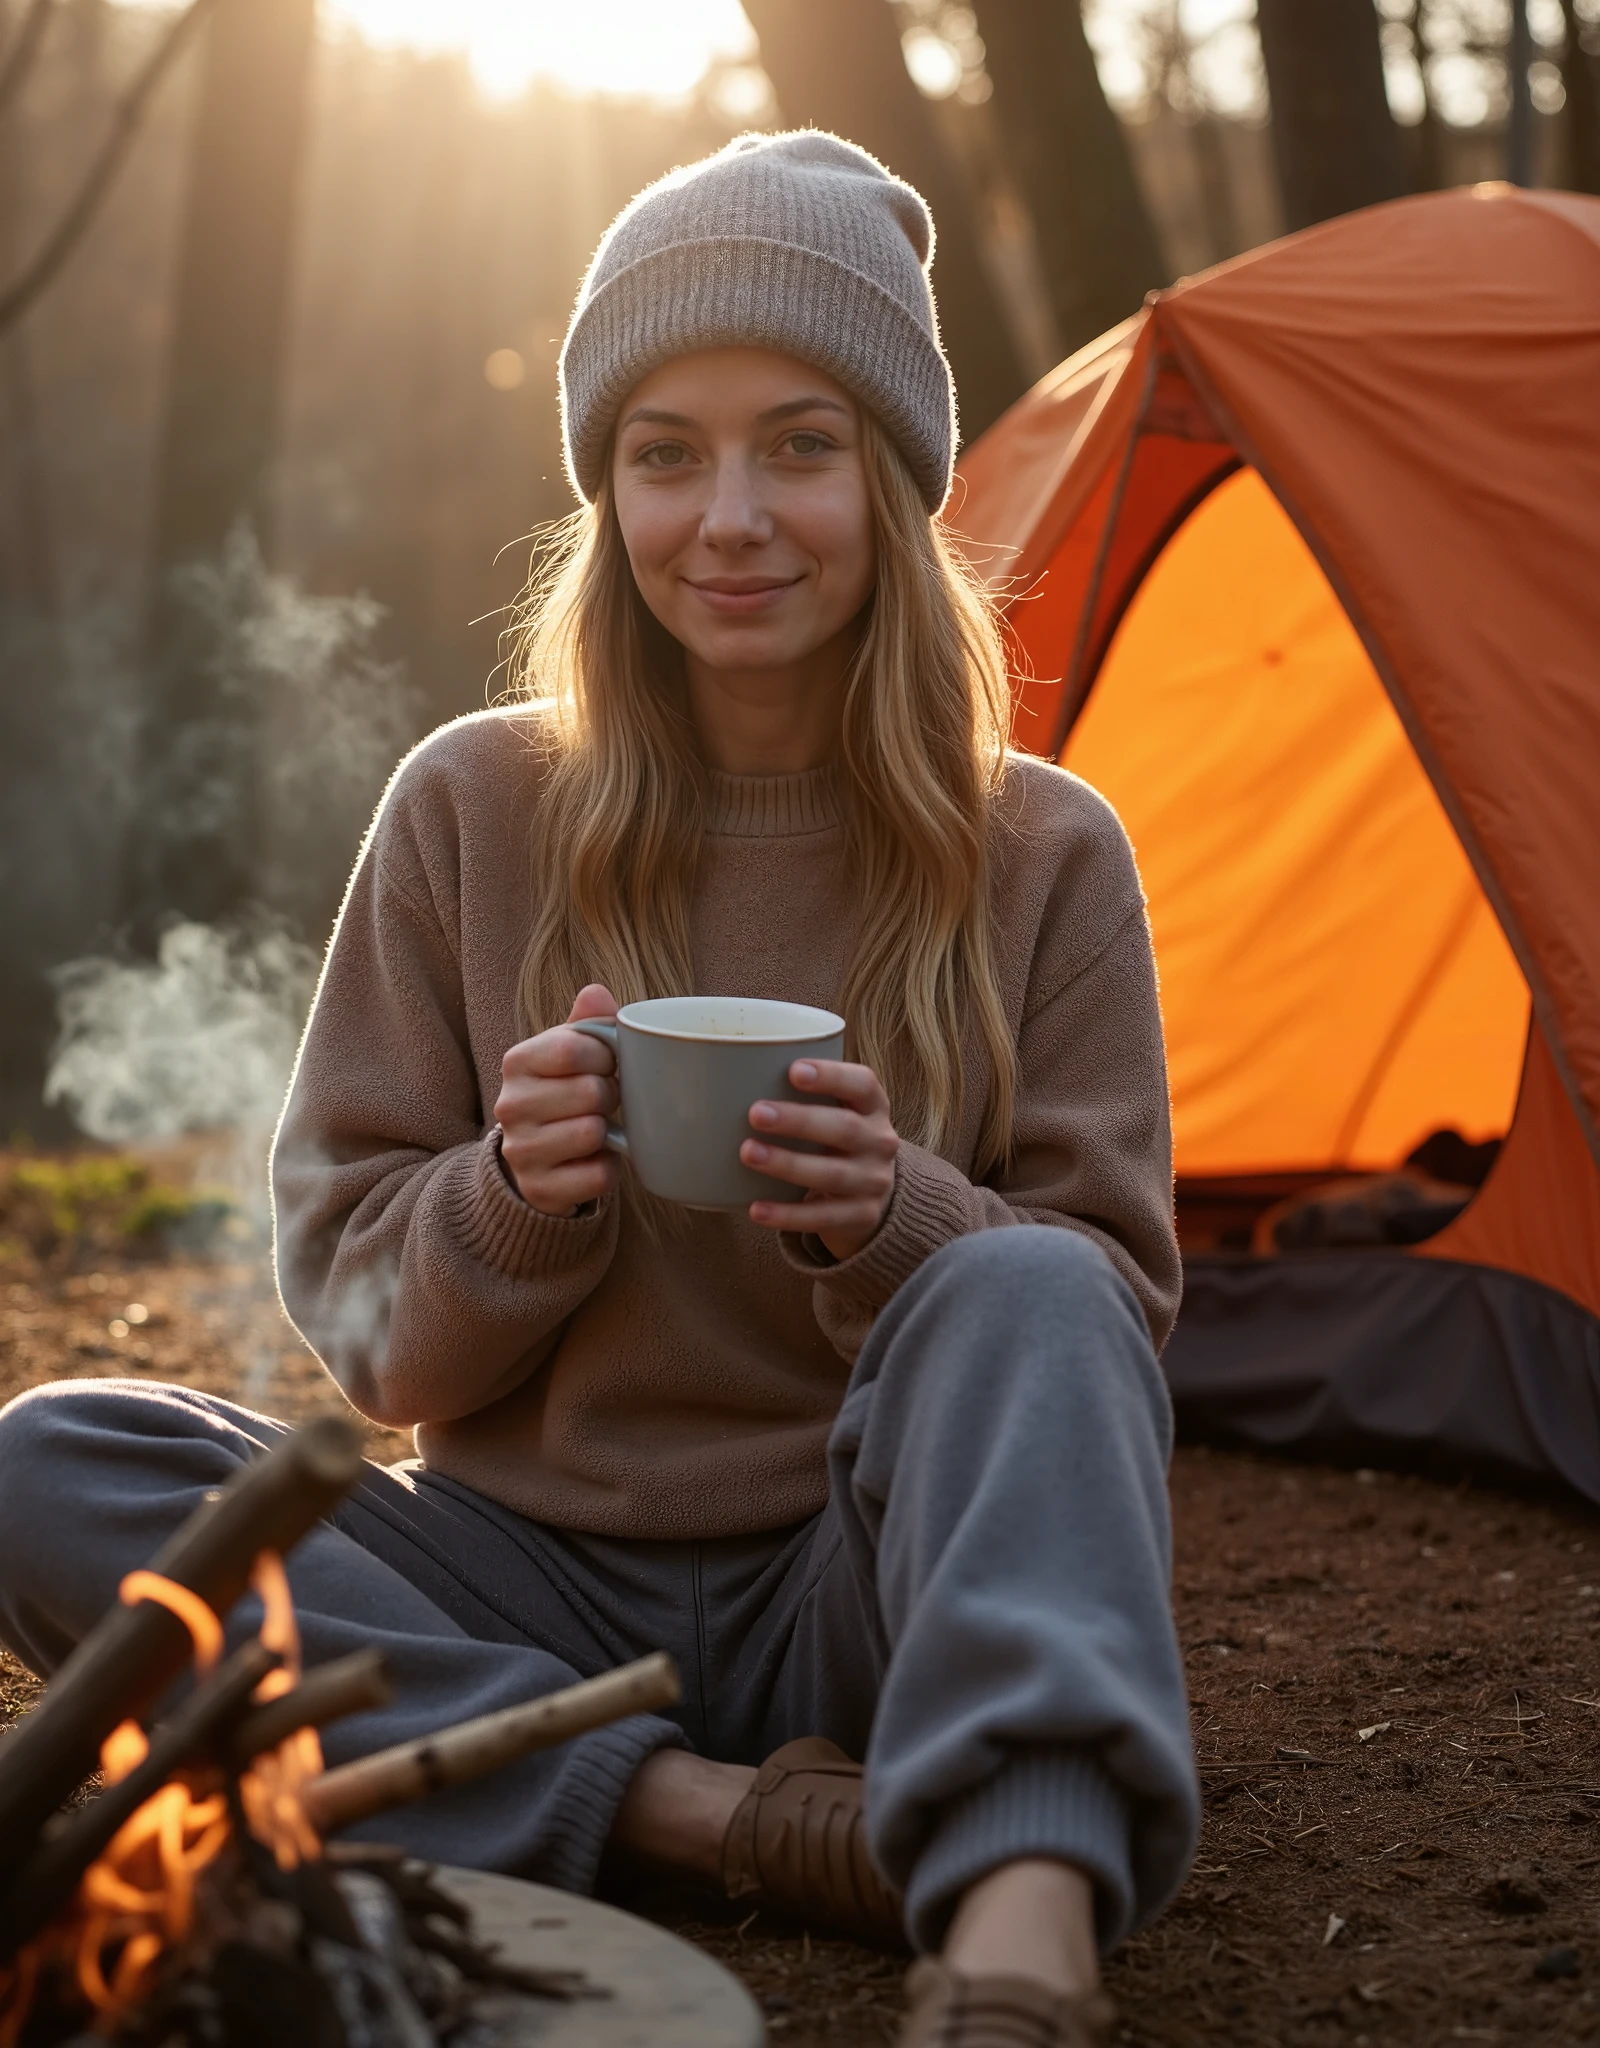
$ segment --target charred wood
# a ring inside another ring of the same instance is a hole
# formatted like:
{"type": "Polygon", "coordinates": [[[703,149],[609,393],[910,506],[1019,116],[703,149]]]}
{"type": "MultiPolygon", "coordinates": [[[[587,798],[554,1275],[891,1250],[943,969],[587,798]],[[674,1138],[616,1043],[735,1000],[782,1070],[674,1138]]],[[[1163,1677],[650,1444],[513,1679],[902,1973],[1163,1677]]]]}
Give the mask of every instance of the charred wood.
{"type": "MultiPolygon", "coordinates": [[[[0,1870],[16,1873],[47,1820],[97,1766],[100,1744],[123,1719],[142,1717],[189,1661],[191,1639],[181,1621],[159,1604],[114,1605],[62,1666],[42,1700],[0,1745],[0,1870]]],[[[219,1614],[225,1614],[246,1590],[254,1560],[264,1548],[285,1554],[345,1495],[360,1473],[361,1441],[352,1425],[331,1416],[307,1424],[241,1471],[180,1528],[152,1562],[153,1570],[196,1593],[219,1614]]]]}
{"type": "Polygon", "coordinates": [[[366,1650],[324,1664],[309,1671],[300,1684],[247,1714],[228,1734],[225,1746],[226,1760],[233,1767],[242,1768],[301,1728],[319,1728],[351,1714],[388,1705],[394,1697],[382,1651],[366,1650]]]}

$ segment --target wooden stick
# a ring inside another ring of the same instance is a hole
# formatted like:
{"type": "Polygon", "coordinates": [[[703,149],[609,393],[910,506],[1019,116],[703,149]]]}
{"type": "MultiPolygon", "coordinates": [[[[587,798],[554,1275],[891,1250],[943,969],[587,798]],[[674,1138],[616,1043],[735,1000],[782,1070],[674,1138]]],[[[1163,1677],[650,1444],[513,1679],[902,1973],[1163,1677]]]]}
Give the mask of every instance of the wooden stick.
{"type": "MultiPolygon", "coordinates": [[[[0,1744],[0,1915],[45,1821],[97,1766],[100,1743],[122,1719],[143,1715],[187,1664],[191,1647],[187,1629],[166,1607],[143,1600],[134,1606],[114,1605],[65,1662],[41,1700],[0,1744]]],[[[218,1614],[226,1614],[246,1589],[254,1559],[263,1548],[285,1554],[345,1495],[362,1469],[361,1440],[352,1424],[329,1416],[307,1424],[245,1467],[196,1511],[150,1563],[152,1569],[198,1593],[218,1614]]]]}
{"type": "Polygon", "coordinates": [[[484,1774],[528,1754],[628,1716],[672,1706],[682,1697],[674,1662],[666,1653],[657,1653],[565,1690],[442,1730],[429,1737],[382,1751],[335,1769],[312,1781],[300,1796],[318,1833],[329,1834],[366,1818],[484,1774]]]}
{"type": "Polygon", "coordinates": [[[350,1714],[389,1705],[394,1697],[383,1652],[370,1648],[314,1667],[296,1687],[248,1713],[230,1732],[224,1748],[226,1759],[232,1767],[241,1769],[303,1727],[319,1728],[350,1714]]]}
{"type": "Polygon", "coordinates": [[[282,1659],[258,1641],[251,1641],[231,1657],[214,1678],[197,1688],[152,1738],[146,1757],[124,1778],[48,1831],[12,1886],[0,1924],[0,1958],[10,1957],[66,1905],[86,1869],[105,1849],[121,1826],[178,1771],[204,1751],[222,1728],[244,1711],[254,1688],[282,1659]]]}

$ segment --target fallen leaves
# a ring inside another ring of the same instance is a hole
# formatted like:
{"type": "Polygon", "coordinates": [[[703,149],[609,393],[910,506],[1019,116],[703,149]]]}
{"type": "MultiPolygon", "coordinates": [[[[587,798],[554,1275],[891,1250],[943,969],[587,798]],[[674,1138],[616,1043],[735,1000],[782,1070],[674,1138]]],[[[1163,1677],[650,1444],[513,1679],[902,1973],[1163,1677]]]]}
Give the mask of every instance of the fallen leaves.
{"type": "Polygon", "coordinates": [[[1364,1744],[1370,1741],[1379,1735],[1389,1731],[1393,1725],[1391,1721],[1383,1721],[1357,1730],[1358,1740],[1364,1744]]]}

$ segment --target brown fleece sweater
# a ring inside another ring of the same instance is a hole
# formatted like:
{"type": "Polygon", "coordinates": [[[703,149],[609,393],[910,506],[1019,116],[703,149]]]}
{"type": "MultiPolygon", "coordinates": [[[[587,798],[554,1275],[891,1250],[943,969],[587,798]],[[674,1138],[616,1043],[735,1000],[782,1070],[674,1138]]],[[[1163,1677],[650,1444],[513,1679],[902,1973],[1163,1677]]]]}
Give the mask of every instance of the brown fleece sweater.
{"type": "MultiPolygon", "coordinates": [[[[947,1158],[905,1143],[884,1225],[859,1254],[820,1266],[799,1240],[756,1228],[745,1216],[684,1212],[678,1227],[653,1237],[615,1196],[570,1220],[545,1217],[523,1203],[501,1169],[490,1111],[517,1027],[517,984],[529,923],[529,820],[538,785],[525,710],[466,717],[429,737],[398,770],[357,867],[334,936],[274,1150],[279,1285],[289,1313],[361,1412],[390,1426],[412,1426],[425,1464],[543,1522],[610,1535],[679,1539],[754,1531],[804,1520],[826,1500],[825,1442],[854,1358],[876,1314],[926,1257],[961,1233],[1017,1224],[1068,1226],[1100,1243],[1139,1297],[1158,1345],[1171,1327],[1181,1280],[1173,1228],[1168,1097],[1155,980],[1140,885],[1125,835],[1106,803],[1067,772],[1024,758],[1011,764],[993,824],[994,897],[1000,988],[1020,1048],[1015,1153],[1008,1169],[976,1184],[968,1177],[988,1082],[985,1056],[969,1044],[966,1124],[947,1158]]],[[[695,990],[835,1006],[852,935],[854,902],[833,778],[824,770],[782,777],[714,777],[712,828],[692,904],[695,990]]]]}

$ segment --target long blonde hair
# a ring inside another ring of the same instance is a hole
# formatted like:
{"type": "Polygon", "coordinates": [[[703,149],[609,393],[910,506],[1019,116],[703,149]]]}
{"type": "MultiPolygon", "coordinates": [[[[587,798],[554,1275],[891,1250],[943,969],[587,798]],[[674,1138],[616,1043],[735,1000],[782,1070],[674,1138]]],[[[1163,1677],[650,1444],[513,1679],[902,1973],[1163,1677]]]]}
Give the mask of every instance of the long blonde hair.
{"type": "MultiPolygon", "coordinates": [[[[838,1002],[849,1026],[849,1053],[880,1074],[901,1136],[940,1152],[954,1148],[966,1097],[961,1047],[971,1026],[987,1052],[992,1077],[976,1155],[983,1172],[1010,1152],[1017,1054],[1000,999],[991,930],[988,847],[990,810],[1004,771],[1009,695],[1002,641],[989,603],[926,509],[908,467],[883,431],[863,414],[865,469],[877,538],[877,582],[846,684],[838,765],[854,894],[865,908],[838,1002]]],[[[622,1001],[691,992],[689,902],[705,829],[707,781],[687,707],[680,649],[649,612],[636,588],[609,491],[603,484],[595,503],[564,522],[525,593],[514,625],[513,688],[546,711],[537,729],[549,776],[534,826],[535,919],[520,978],[523,1021],[530,1033],[563,1021],[580,986],[601,981],[622,1001]]]]}

